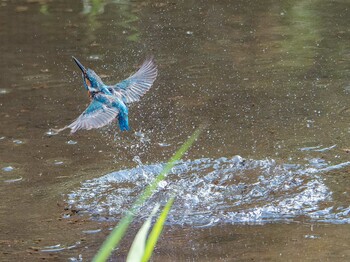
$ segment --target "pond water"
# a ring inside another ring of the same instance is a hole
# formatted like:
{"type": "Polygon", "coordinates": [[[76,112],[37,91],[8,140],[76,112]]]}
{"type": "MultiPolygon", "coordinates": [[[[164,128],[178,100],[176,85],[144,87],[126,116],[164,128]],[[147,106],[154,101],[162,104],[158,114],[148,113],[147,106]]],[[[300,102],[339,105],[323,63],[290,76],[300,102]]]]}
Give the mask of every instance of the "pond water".
{"type": "Polygon", "coordinates": [[[122,262],[136,231],[155,203],[164,201],[175,192],[177,197],[154,256],[154,261],[327,260],[348,261],[350,257],[350,175],[350,106],[350,48],[350,2],[345,0],[327,1],[314,0],[276,1],[99,1],[0,0],[0,198],[0,261],[35,261],[41,259],[56,261],[89,261],[116,222],[142,190],[161,169],[165,162],[198,126],[205,124],[206,128],[196,143],[172,171],[156,193],[139,211],[136,222],[113,257],[122,262]],[[96,71],[106,83],[116,83],[132,74],[148,55],[154,55],[159,69],[159,75],[153,87],[138,103],[130,105],[130,131],[121,133],[113,124],[105,128],[70,135],[66,132],[53,136],[47,134],[51,128],[61,128],[76,118],[85,108],[89,101],[82,84],[79,70],[71,59],[74,54],[85,66],[96,71]]]}

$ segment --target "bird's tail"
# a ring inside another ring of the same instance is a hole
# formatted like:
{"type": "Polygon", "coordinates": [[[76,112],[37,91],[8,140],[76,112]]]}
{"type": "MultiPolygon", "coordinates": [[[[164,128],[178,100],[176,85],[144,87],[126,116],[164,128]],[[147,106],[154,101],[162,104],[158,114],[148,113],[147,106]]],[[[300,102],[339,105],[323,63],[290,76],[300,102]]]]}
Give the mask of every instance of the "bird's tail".
{"type": "Polygon", "coordinates": [[[128,115],[124,113],[119,113],[118,118],[119,126],[121,131],[128,131],[129,129],[128,119],[128,115]]]}

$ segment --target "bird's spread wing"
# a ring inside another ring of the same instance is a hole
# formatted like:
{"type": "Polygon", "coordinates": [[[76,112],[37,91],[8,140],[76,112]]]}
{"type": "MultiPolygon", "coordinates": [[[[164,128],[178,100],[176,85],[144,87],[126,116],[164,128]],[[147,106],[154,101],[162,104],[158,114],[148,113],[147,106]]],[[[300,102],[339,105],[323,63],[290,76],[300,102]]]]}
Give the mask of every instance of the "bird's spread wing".
{"type": "Polygon", "coordinates": [[[118,109],[107,104],[97,100],[98,99],[93,99],[91,103],[87,108],[74,122],[67,126],[61,129],[55,131],[59,132],[69,128],[71,129],[71,133],[74,133],[81,129],[91,130],[89,129],[99,128],[104,126],[111,122],[117,116],[119,111],[118,109]]]}
{"type": "Polygon", "coordinates": [[[118,92],[121,92],[123,101],[126,103],[129,103],[137,101],[150,89],[157,76],[157,67],[153,59],[154,58],[150,58],[145,61],[137,72],[128,78],[113,86],[113,89],[118,92]]]}

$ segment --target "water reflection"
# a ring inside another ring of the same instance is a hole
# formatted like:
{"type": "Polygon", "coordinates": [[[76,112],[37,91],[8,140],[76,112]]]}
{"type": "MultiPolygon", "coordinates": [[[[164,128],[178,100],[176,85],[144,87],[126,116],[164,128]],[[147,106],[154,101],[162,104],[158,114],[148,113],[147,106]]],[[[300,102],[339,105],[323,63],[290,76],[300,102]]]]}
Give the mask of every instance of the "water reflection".
{"type": "Polygon", "coordinates": [[[286,39],[281,41],[281,45],[280,46],[283,56],[279,62],[279,66],[290,68],[290,70],[297,70],[301,68],[307,70],[315,66],[315,60],[319,52],[321,40],[324,38],[321,36],[322,20],[317,13],[317,8],[320,4],[320,1],[298,1],[289,6],[281,12],[282,19],[282,23],[288,25],[288,30],[284,27],[279,29],[279,33],[286,39]]]}
{"type": "Polygon", "coordinates": [[[103,14],[105,10],[106,1],[102,0],[82,0],[83,6],[82,14],[91,16],[95,16],[101,14],[103,14]]]}
{"type": "Polygon", "coordinates": [[[138,42],[140,35],[138,27],[135,25],[139,18],[135,13],[131,4],[130,1],[122,0],[112,0],[108,1],[102,0],[83,0],[83,7],[82,14],[86,16],[88,25],[87,30],[87,34],[89,37],[90,41],[95,41],[96,37],[94,32],[98,30],[105,30],[101,26],[100,20],[98,18],[99,16],[103,16],[106,10],[106,6],[114,4],[115,6],[116,14],[115,18],[111,18],[111,22],[116,19],[117,23],[115,23],[123,29],[122,34],[126,35],[126,40],[138,42]]]}
{"type": "Polygon", "coordinates": [[[119,19],[118,25],[120,25],[124,30],[123,29],[122,33],[128,36],[126,37],[129,41],[138,42],[140,39],[140,33],[138,27],[134,25],[139,21],[139,17],[131,10],[130,9],[130,5],[121,5],[120,8],[121,19],[119,19]]]}

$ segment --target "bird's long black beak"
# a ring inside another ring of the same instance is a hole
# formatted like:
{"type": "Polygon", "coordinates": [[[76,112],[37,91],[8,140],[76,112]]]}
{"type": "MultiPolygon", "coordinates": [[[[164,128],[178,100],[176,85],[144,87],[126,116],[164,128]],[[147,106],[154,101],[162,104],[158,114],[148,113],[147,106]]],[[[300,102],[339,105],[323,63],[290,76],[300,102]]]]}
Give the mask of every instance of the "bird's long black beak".
{"type": "Polygon", "coordinates": [[[86,70],[84,66],[73,56],[72,57],[73,59],[78,66],[85,75],[86,71],[86,70]]]}

